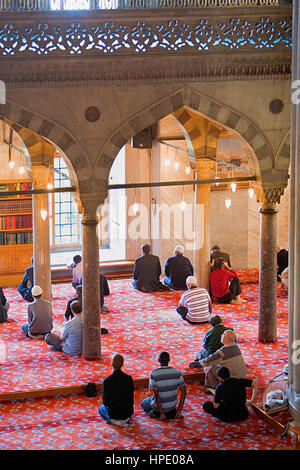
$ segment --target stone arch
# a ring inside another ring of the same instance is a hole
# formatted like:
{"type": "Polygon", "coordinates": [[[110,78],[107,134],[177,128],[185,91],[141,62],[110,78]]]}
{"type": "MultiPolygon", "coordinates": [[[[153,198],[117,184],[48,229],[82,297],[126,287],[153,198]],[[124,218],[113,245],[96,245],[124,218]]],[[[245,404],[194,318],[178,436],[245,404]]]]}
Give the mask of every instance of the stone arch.
{"type": "MultiPolygon", "coordinates": [[[[74,174],[78,175],[81,170],[92,175],[93,173],[89,160],[84,150],[71,133],[55,122],[37,113],[11,102],[0,106],[0,117],[10,122],[14,130],[20,134],[23,128],[32,131],[26,135],[23,140],[25,146],[30,154],[35,145],[41,140],[40,136],[56,146],[68,160],[69,164],[73,167],[74,174]]],[[[78,182],[80,186],[80,180],[78,182]]]]}
{"type": "Polygon", "coordinates": [[[281,170],[288,171],[290,164],[290,154],[291,150],[290,139],[291,129],[289,129],[282,140],[280,145],[276,153],[275,159],[276,161],[276,169],[281,170]]]}
{"type": "Polygon", "coordinates": [[[106,142],[97,158],[96,165],[108,177],[110,168],[118,152],[121,148],[130,138],[158,121],[164,117],[183,107],[188,107],[218,124],[222,125],[226,128],[231,130],[248,145],[253,161],[252,168],[258,179],[262,181],[262,174],[267,169],[275,169],[275,155],[268,139],[256,123],[250,118],[238,110],[234,109],[207,96],[191,90],[187,87],[183,87],[162,100],[143,110],[137,115],[125,121],[106,142]]]}

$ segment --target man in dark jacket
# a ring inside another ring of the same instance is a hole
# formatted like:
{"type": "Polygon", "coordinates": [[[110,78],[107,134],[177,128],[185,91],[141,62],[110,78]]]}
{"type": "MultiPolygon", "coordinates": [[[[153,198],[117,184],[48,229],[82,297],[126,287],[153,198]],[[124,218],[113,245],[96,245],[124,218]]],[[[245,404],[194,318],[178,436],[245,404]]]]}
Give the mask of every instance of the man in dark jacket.
{"type": "Polygon", "coordinates": [[[225,422],[232,422],[245,420],[248,416],[248,405],[254,402],[258,391],[258,383],[257,379],[235,378],[230,377],[229,369],[223,366],[217,372],[218,377],[221,382],[216,388],[214,402],[205,402],[203,405],[203,410],[215,417],[216,417],[225,422]],[[246,400],[246,387],[253,387],[252,396],[249,401],[246,400]]]}
{"type": "Polygon", "coordinates": [[[214,245],[211,249],[210,258],[210,269],[213,270],[215,269],[214,264],[216,259],[218,258],[222,258],[225,260],[229,267],[231,267],[230,258],[229,254],[225,252],[222,252],[219,246],[218,245],[214,245]]]}
{"type": "Polygon", "coordinates": [[[131,376],[123,372],[121,369],[124,363],[124,356],[117,354],[113,357],[112,364],[114,370],[112,374],[103,381],[103,403],[98,410],[103,419],[105,419],[107,423],[124,426],[129,422],[134,410],[133,406],[134,404],[134,389],[133,380],[131,376]]]}
{"type": "Polygon", "coordinates": [[[135,262],[133,273],[133,283],[134,288],[142,292],[151,292],[159,290],[167,290],[160,281],[161,270],[161,266],[159,257],[151,254],[151,249],[149,244],[143,244],[142,249],[143,255],[137,258],[135,262]]]}
{"type": "Polygon", "coordinates": [[[168,258],[165,265],[165,273],[166,277],[164,280],[164,284],[170,288],[174,290],[187,290],[186,281],[188,276],[193,276],[194,271],[193,267],[190,261],[187,257],[183,256],[184,247],[180,245],[177,245],[174,250],[174,255],[168,258]]]}
{"type": "Polygon", "coordinates": [[[18,285],[17,289],[18,291],[26,301],[30,302],[30,303],[34,301],[34,299],[31,292],[34,284],[34,275],[33,258],[31,258],[32,266],[26,268],[25,273],[22,280],[20,285],[18,285]],[[29,282],[29,287],[28,285],[29,282]]]}
{"type": "Polygon", "coordinates": [[[281,274],[288,266],[288,251],[285,249],[281,247],[278,247],[277,250],[277,281],[280,281],[281,279],[281,274]]]}

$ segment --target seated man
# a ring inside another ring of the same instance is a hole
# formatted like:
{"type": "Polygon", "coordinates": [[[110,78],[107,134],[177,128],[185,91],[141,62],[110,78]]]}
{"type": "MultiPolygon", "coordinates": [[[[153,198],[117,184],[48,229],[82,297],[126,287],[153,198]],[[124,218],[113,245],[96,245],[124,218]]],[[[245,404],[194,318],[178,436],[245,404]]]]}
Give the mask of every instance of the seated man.
{"type": "Polygon", "coordinates": [[[83,328],[82,307],[79,301],[74,301],[71,305],[71,309],[73,316],[70,320],[63,322],[63,330],[61,336],[50,333],[45,336],[45,341],[50,345],[52,350],[57,351],[61,351],[68,355],[78,355],[82,354],[83,342],[83,328]]]}
{"type": "Polygon", "coordinates": [[[67,266],[68,268],[72,268],[73,269],[72,280],[72,285],[76,290],[77,285],[81,284],[82,274],[82,257],[78,254],[73,257],[73,263],[67,266]]]}
{"type": "Polygon", "coordinates": [[[210,270],[213,270],[214,268],[214,263],[217,258],[223,258],[231,269],[230,257],[228,253],[224,252],[221,251],[219,246],[218,245],[214,245],[211,249],[210,258],[210,270]]]}
{"type": "MultiPolygon", "coordinates": [[[[65,316],[66,320],[69,320],[73,318],[74,316],[72,312],[71,305],[73,302],[78,301],[81,305],[82,307],[82,286],[81,284],[77,286],[76,289],[77,296],[71,299],[67,302],[67,307],[65,312],[65,316]]],[[[105,328],[101,327],[101,334],[107,334],[108,332],[109,331],[105,328]]]]}
{"type": "Polygon", "coordinates": [[[179,370],[168,365],[170,361],[170,356],[168,352],[164,351],[160,353],[158,360],[161,366],[150,373],[149,388],[154,390],[154,396],[146,398],[142,401],[141,405],[145,412],[151,417],[156,417],[161,419],[161,420],[182,418],[181,411],[183,407],[186,395],[186,389],[183,377],[179,370]],[[180,396],[179,405],[177,402],[177,391],[178,387],[180,391],[180,396]]]}
{"type": "Polygon", "coordinates": [[[44,336],[51,331],[53,327],[52,318],[52,309],[51,302],[42,299],[42,290],[40,286],[36,285],[32,287],[32,294],[34,301],[28,305],[28,315],[27,313],[28,320],[27,324],[22,325],[22,330],[27,337],[37,337],[39,338],[44,336]]]}
{"type": "Polygon", "coordinates": [[[186,290],[186,280],[188,276],[193,276],[194,272],[193,266],[190,261],[187,257],[183,256],[184,248],[182,245],[177,245],[174,250],[174,255],[168,258],[165,264],[165,275],[166,277],[163,282],[170,288],[174,290],[186,290]]]}
{"type": "Polygon", "coordinates": [[[203,359],[207,357],[215,352],[224,346],[221,342],[221,338],[225,330],[229,330],[234,331],[233,328],[224,326],[222,323],[222,318],[218,315],[214,315],[210,318],[209,322],[213,328],[209,329],[206,333],[203,340],[203,349],[201,349],[195,360],[188,366],[192,368],[197,367],[201,367],[200,362],[203,359]]]}
{"type": "MultiPolygon", "coordinates": [[[[110,291],[106,277],[102,274],[100,274],[100,301],[101,313],[105,313],[109,312],[109,308],[104,305],[104,296],[110,295],[110,291]]],[[[77,287],[81,286],[79,287],[82,289],[82,278],[81,278],[78,285],[77,285],[76,290],[77,292],[77,287]]],[[[82,290],[81,291],[81,295],[79,299],[78,299],[81,303],[82,301],[82,290]]],[[[77,298],[75,297],[68,302],[70,302],[73,300],[77,300],[77,298]]]]}
{"type": "Polygon", "coordinates": [[[210,297],[206,289],[197,287],[197,279],[193,276],[188,276],[186,280],[186,284],[188,288],[182,295],[177,308],[177,312],[181,315],[182,318],[190,323],[204,323],[208,322],[211,314],[212,308],[211,309],[210,297]]]}
{"type": "Polygon", "coordinates": [[[77,287],[76,285],[76,296],[69,300],[68,300],[66,309],[65,314],[65,319],[68,320],[72,318],[74,316],[71,310],[71,304],[75,301],[79,301],[82,306],[82,285],[78,285],[77,287]]]}
{"type": "Polygon", "coordinates": [[[277,250],[277,280],[280,281],[281,281],[281,275],[284,270],[288,267],[288,251],[285,249],[281,247],[278,247],[277,250]]]}
{"type": "Polygon", "coordinates": [[[166,289],[160,281],[161,269],[159,257],[151,254],[151,249],[149,244],[143,244],[142,249],[143,255],[137,258],[135,262],[133,273],[133,280],[132,284],[134,288],[142,292],[151,292],[159,290],[166,289]]]}
{"type": "Polygon", "coordinates": [[[22,280],[20,285],[17,286],[17,289],[24,299],[25,300],[29,302],[33,302],[35,300],[34,299],[31,292],[34,284],[34,273],[33,258],[31,258],[32,266],[29,267],[25,269],[25,272],[22,280]],[[29,287],[28,285],[29,282],[29,287]]]}
{"type": "Polygon", "coordinates": [[[121,369],[124,363],[124,356],[117,354],[113,357],[112,364],[114,370],[112,374],[103,381],[103,387],[102,391],[103,403],[98,410],[100,414],[107,423],[118,425],[126,425],[130,420],[134,411],[134,389],[133,380],[131,376],[123,372],[121,369]]]}
{"type": "Polygon", "coordinates": [[[287,267],[287,269],[286,267],[282,273],[281,272],[280,278],[282,285],[287,292],[288,290],[288,277],[289,267],[287,267]]]}
{"type": "Polygon", "coordinates": [[[217,377],[217,373],[218,365],[225,365],[229,370],[230,376],[234,378],[246,378],[246,366],[239,347],[236,343],[236,337],[234,332],[230,330],[226,330],[221,337],[221,342],[224,346],[212,354],[211,354],[205,358],[201,359],[200,364],[204,368],[205,376],[205,385],[208,387],[215,388],[218,382],[217,377]]]}
{"type": "Polygon", "coordinates": [[[102,313],[106,313],[110,311],[109,310],[108,307],[104,305],[104,296],[108,296],[110,293],[109,285],[108,284],[106,277],[104,274],[100,274],[100,299],[101,311],[102,313]]]}
{"type": "Polygon", "coordinates": [[[210,286],[212,297],[216,298],[219,303],[229,303],[238,305],[247,302],[245,299],[241,298],[241,289],[239,280],[235,271],[230,268],[223,258],[219,258],[215,260],[214,269],[210,272],[209,277],[210,286]]]}
{"type": "Polygon", "coordinates": [[[10,305],[7,301],[3,291],[2,287],[0,287],[0,323],[5,322],[7,319],[7,313],[9,309],[10,305]]]}
{"type": "Polygon", "coordinates": [[[255,400],[258,390],[258,382],[256,379],[252,380],[244,378],[231,378],[229,370],[223,366],[218,370],[217,375],[221,382],[216,388],[214,398],[214,402],[205,402],[203,405],[203,410],[215,417],[216,417],[225,422],[233,422],[247,419],[248,415],[247,405],[251,404],[255,400]],[[247,403],[246,399],[246,387],[253,387],[252,397],[247,403]]]}

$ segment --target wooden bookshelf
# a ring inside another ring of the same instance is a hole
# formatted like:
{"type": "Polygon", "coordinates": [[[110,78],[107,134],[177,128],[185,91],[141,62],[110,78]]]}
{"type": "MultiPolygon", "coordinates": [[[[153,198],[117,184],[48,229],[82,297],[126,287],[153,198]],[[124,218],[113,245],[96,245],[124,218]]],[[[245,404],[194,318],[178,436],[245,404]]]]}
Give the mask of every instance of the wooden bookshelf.
{"type": "Polygon", "coordinates": [[[21,280],[26,267],[31,266],[31,259],[33,252],[33,232],[32,209],[32,198],[27,196],[21,195],[6,197],[5,191],[14,191],[30,189],[30,183],[22,181],[6,181],[0,183],[0,285],[8,287],[18,285],[21,280]]]}

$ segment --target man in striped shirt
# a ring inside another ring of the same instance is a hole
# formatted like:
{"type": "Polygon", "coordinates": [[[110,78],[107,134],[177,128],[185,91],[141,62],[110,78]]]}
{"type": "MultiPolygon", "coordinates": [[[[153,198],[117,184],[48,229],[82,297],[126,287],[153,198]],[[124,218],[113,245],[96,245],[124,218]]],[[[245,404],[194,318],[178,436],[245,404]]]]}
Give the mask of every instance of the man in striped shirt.
{"type": "Polygon", "coordinates": [[[188,276],[186,280],[186,284],[188,288],[181,297],[179,304],[177,308],[177,312],[181,315],[182,318],[190,323],[204,323],[209,321],[212,309],[211,306],[211,300],[207,290],[203,288],[197,287],[197,279],[193,276],[188,276]]]}
{"type": "Polygon", "coordinates": [[[149,380],[149,388],[154,391],[154,396],[146,398],[142,401],[141,406],[148,415],[148,416],[160,418],[161,420],[182,418],[181,411],[183,407],[186,395],[186,389],[184,380],[181,372],[177,369],[168,365],[170,361],[170,356],[168,352],[164,351],[160,353],[158,360],[161,366],[151,372],[149,380]],[[178,387],[180,391],[180,398],[179,403],[177,406],[178,398],[178,387]]]}

